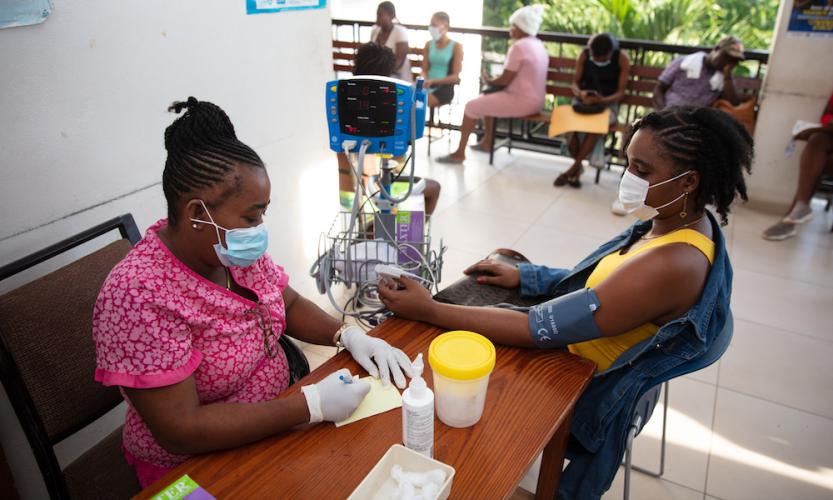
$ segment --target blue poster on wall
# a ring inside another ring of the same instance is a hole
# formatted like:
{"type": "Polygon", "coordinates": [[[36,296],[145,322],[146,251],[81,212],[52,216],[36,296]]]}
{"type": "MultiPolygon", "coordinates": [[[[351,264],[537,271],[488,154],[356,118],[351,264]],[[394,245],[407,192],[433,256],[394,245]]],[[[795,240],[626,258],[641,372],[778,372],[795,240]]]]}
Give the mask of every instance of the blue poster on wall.
{"type": "Polygon", "coordinates": [[[2,0],[0,3],[0,28],[5,28],[38,24],[44,22],[51,12],[53,8],[53,0],[2,0]]]}
{"type": "Polygon", "coordinates": [[[824,35],[829,36],[833,35],[833,3],[829,0],[795,0],[789,21],[788,31],[794,34],[817,35],[824,35]]]}
{"type": "Polygon", "coordinates": [[[326,0],[246,0],[247,14],[256,14],[273,13],[291,10],[318,9],[326,7],[326,0]]]}

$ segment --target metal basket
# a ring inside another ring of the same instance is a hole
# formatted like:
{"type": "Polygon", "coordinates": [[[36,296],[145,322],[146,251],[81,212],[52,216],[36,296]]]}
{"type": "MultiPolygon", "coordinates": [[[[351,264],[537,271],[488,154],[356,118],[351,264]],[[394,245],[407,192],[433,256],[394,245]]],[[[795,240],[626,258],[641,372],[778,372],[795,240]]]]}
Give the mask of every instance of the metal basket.
{"type": "Polygon", "coordinates": [[[323,279],[329,279],[332,284],[342,283],[348,285],[375,282],[378,278],[375,267],[378,263],[394,265],[435,284],[441,280],[442,258],[445,249],[440,239],[439,251],[432,250],[430,231],[431,221],[430,216],[426,216],[423,239],[416,241],[391,241],[392,238],[378,239],[374,237],[375,214],[371,212],[359,214],[352,234],[347,233],[352,215],[349,211],[341,211],[336,217],[327,233],[322,235],[323,245],[319,245],[319,261],[325,258],[329,260],[329,273],[323,279]]]}

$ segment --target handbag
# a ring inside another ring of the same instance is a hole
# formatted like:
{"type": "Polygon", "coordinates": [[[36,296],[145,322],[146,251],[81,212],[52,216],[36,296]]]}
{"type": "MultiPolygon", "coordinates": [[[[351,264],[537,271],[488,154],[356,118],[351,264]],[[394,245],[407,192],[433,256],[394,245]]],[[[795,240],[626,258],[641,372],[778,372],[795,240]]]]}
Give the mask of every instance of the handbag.
{"type": "Polygon", "coordinates": [[[601,103],[589,105],[581,102],[579,98],[574,97],[572,103],[572,107],[575,112],[581,114],[597,114],[603,112],[607,108],[606,104],[601,103]]]}
{"type": "MultiPolygon", "coordinates": [[[[478,273],[463,277],[435,295],[434,300],[445,303],[469,306],[485,306],[506,303],[524,307],[528,307],[546,301],[546,298],[538,297],[521,297],[518,289],[508,289],[497,286],[477,283],[477,276],[482,275],[478,273]]],[[[493,260],[512,265],[530,262],[527,258],[515,251],[508,249],[500,248],[487,255],[486,260],[493,260]]]]}
{"type": "Polygon", "coordinates": [[[722,99],[716,100],[711,107],[724,111],[744,126],[751,135],[754,135],[756,119],[756,113],[755,108],[756,102],[756,98],[750,98],[736,106],[732,105],[728,100],[722,99]]]}
{"type": "Polygon", "coordinates": [[[284,351],[289,369],[289,385],[292,385],[310,373],[310,369],[308,361],[306,357],[297,345],[287,336],[282,334],[279,339],[279,343],[284,351]]]}

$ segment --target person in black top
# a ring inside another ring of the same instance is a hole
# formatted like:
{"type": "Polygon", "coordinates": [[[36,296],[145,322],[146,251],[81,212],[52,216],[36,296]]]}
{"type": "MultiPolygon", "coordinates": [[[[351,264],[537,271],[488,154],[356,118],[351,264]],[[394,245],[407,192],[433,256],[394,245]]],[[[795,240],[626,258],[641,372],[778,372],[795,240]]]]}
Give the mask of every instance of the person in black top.
{"type": "MultiPolygon", "coordinates": [[[[611,108],[611,124],[615,123],[619,102],[624,98],[630,67],[630,62],[625,52],[619,49],[617,40],[607,33],[593,35],[577,59],[573,82],[571,87],[574,95],[580,103],[587,106],[604,105],[611,108]]],[[[557,177],[554,182],[555,186],[569,185],[576,188],[580,187],[579,178],[582,172],[582,160],[588,157],[595,147],[604,137],[599,134],[575,133],[568,143],[569,152],[574,159],[573,165],[566,171],[557,177]]]]}

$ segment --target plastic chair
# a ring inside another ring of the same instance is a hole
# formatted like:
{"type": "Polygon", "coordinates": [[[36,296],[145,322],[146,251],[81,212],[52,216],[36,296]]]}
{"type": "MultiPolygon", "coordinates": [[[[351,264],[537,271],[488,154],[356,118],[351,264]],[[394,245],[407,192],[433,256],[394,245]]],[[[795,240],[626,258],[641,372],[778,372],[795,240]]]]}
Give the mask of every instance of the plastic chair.
{"type": "MultiPolygon", "coordinates": [[[[54,446],[89,425],[121,403],[123,399],[117,387],[105,387],[92,379],[95,368],[95,349],[91,337],[92,311],[100,289],[109,272],[141,238],[132,216],[127,213],[0,268],[1,281],[117,229],[122,238],[55,271],[0,296],[0,375],[7,394],[36,459],[50,498],[128,498],[141,490],[134,471],[126,462],[121,450],[121,426],[62,470],[55,455],[54,446]]],[[[293,383],[310,372],[304,353],[283,334],[280,339],[290,365],[290,378],[293,383]]]]}
{"type": "Polygon", "coordinates": [[[664,473],[666,449],[666,433],[669,385],[671,379],[706,368],[718,360],[726,351],[730,343],[733,333],[733,318],[730,312],[725,326],[714,340],[708,351],[701,356],[680,365],[668,373],[656,378],[646,385],[648,389],[643,392],[637,404],[627,438],[624,464],[624,499],[629,500],[631,469],[655,477],[661,477],[664,473]],[[659,399],[660,393],[664,385],[663,414],[659,472],[655,472],[631,464],[633,441],[648,422],[659,399]]]}

